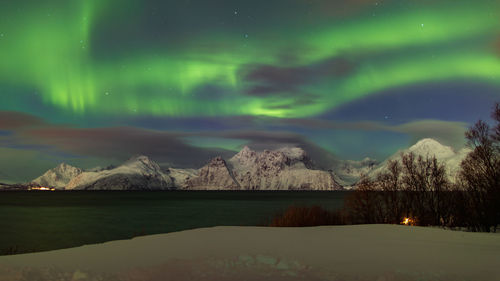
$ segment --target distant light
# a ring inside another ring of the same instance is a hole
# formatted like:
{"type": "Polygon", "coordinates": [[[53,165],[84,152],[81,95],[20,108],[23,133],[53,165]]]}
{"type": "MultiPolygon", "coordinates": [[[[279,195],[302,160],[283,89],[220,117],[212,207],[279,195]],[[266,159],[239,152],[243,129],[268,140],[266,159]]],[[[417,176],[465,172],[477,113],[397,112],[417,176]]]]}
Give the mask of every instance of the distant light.
{"type": "Polygon", "coordinates": [[[55,188],[47,187],[30,187],[29,190],[33,190],[46,191],[55,191],[55,188]]]}
{"type": "Polygon", "coordinates": [[[401,223],[401,224],[408,225],[413,225],[415,221],[413,221],[415,220],[411,218],[405,217],[401,223]]]}

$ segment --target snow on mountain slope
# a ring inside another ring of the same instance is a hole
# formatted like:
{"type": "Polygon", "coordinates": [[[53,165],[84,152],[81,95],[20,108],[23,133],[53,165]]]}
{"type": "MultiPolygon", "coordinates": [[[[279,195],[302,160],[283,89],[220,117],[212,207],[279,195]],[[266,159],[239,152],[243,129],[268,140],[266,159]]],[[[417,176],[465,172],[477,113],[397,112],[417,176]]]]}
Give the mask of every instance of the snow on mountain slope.
{"type": "Polygon", "coordinates": [[[349,186],[356,183],[363,175],[368,175],[373,169],[377,168],[379,162],[368,157],[360,161],[350,160],[339,160],[337,163],[332,169],[337,181],[344,186],[349,186]]]}
{"type": "Polygon", "coordinates": [[[363,174],[373,178],[378,174],[387,170],[387,164],[389,160],[400,160],[400,154],[412,152],[423,157],[435,155],[439,162],[444,163],[450,180],[454,181],[460,169],[460,163],[471,150],[466,148],[456,152],[451,147],[443,145],[435,140],[427,138],[419,141],[409,148],[396,153],[383,162],[377,165],[375,160],[368,158],[359,161],[345,160],[341,161],[329,171],[314,170],[312,162],[304,150],[297,147],[286,147],[272,151],[266,150],[262,152],[253,151],[247,145],[238,153],[226,162],[220,157],[212,159],[209,163],[200,169],[181,169],[169,168],[164,173],[157,163],[144,156],[135,157],[115,168],[101,169],[86,171],[65,164],[61,164],[33,181],[35,184],[68,189],[87,189],[92,190],[113,189],[117,190],[140,189],[148,190],[155,189],[177,189],[196,190],[200,189],[263,190],[339,190],[346,186],[354,185],[363,174]]]}
{"type": "Polygon", "coordinates": [[[234,190],[241,189],[239,185],[232,176],[227,166],[225,161],[220,157],[216,157],[198,171],[197,176],[186,180],[185,187],[186,189],[195,190],[234,190]]]}
{"type": "Polygon", "coordinates": [[[229,161],[233,169],[233,175],[241,189],[250,190],[256,189],[263,190],[336,190],[342,188],[334,179],[332,174],[326,171],[315,170],[309,169],[311,163],[304,150],[300,148],[284,148],[272,151],[256,152],[245,146],[239,153],[232,157],[229,161]]]}
{"type": "Polygon", "coordinates": [[[122,165],[110,170],[104,170],[97,172],[84,172],[72,179],[65,188],[67,189],[100,190],[161,190],[173,188],[173,182],[171,178],[162,171],[159,165],[145,156],[138,156],[130,159],[122,165]]]}
{"type": "Polygon", "coordinates": [[[64,163],[60,163],[57,167],[49,170],[41,176],[33,180],[32,183],[37,185],[51,187],[58,189],[64,189],[67,184],[74,178],[83,173],[82,169],[74,167],[64,163]]]}
{"type": "Polygon", "coordinates": [[[427,156],[431,157],[435,156],[438,161],[439,162],[445,165],[447,174],[450,181],[454,182],[460,170],[460,164],[470,151],[467,147],[455,152],[451,147],[443,145],[434,139],[426,138],[419,141],[415,144],[407,149],[398,152],[394,154],[374,169],[367,175],[370,177],[376,177],[380,173],[387,171],[387,164],[389,160],[401,160],[401,154],[413,153],[418,156],[427,157],[427,156]]]}
{"type": "Polygon", "coordinates": [[[187,181],[195,177],[197,177],[198,171],[197,169],[184,169],[172,168],[168,168],[168,175],[172,178],[174,186],[178,189],[185,189],[189,186],[187,186],[187,181]]]}
{"type": "Polygon", "coordinates": [[[335,180],[330,172],[311,169],[312,163],[303,149],[294,147],[287,147],[272,151],[256,152],[245,147],[227,163],[220,157],[214,158],[206,165],[198,170],[169,168],[164,172],[157,164],[145,156],[134,157],[120,166],[106,169],[98,168],[86,171],[63,164],[49,171],[34,181],[53,187],[64,188],[70,190],[126,190],[133,189],[148,190],[155,189],[214,190],[249,190],[253,189],[272,190],[337,190],[343,188],[335,180]]]}

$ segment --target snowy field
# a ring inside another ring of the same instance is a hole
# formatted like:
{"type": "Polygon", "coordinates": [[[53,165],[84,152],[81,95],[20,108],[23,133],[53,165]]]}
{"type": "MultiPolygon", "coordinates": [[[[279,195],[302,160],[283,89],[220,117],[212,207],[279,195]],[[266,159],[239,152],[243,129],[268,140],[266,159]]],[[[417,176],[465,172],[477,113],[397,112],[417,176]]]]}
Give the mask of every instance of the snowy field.
{"type": "Polygon", "coordinates": [[[355,226],[331,226],[304,228],[220,227],[198,229],[167,234],[155,235],[55,251],[0,257],[0,280],[10,281],[23,280],[120,280],[127,281],[152,280],[315,280],[373,280],[378,281],[403,280],[446,280],[461,281],[500,280],[500,234],[472,233],[431,228],[390,225],[359,225],[355,226]]]}

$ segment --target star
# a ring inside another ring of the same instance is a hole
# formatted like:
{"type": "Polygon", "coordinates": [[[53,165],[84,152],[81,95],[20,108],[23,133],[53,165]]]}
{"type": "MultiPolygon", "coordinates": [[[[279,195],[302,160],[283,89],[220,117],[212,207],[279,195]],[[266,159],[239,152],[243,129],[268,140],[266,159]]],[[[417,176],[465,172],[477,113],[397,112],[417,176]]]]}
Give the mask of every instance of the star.
{"type": "Polygon", "coordinates": [[[423,22],[421,25],[422,29],[424,26],[423,22]]]}
{"type": "Polygon", "coordinates": [[[237,15],[238,13],[239,12],[235,10],[234,13],[234,15],[237,15]]]}
{"type": "Polygon", "coordinates": [[[244,37],[247,38],[250,36],[247,34],[245,34],[244,37]]]}

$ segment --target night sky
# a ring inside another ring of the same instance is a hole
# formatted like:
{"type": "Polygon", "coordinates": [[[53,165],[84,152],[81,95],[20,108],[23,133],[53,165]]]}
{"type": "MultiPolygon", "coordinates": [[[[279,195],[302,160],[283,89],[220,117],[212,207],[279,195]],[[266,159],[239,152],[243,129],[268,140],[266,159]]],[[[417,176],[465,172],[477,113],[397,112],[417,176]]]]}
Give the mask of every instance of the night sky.
{"type": "Polygon", "coordinates": [[[244,145],[259,149],[301,145],[319,165],[326,168],[336,159],[384,158],[424,137],[432,137],[458,149],[464,144],[463,131],[479,118],[487,120],[494,102],[500,100],[500,2],[493,0],[460,1],[412,0],[373,1],[369,0],[254,0],[192,0],[174,1],[152,0],[18,0],[0,2],[0,182],[28,181],[62,161],[85,168],[117,164],[135,154],[146,154],[166,167],[199,167],[212,156],[231,156],[244,145]]]}

